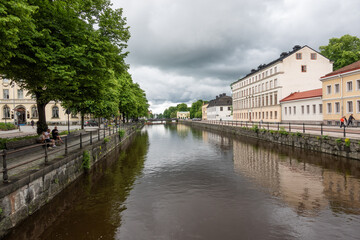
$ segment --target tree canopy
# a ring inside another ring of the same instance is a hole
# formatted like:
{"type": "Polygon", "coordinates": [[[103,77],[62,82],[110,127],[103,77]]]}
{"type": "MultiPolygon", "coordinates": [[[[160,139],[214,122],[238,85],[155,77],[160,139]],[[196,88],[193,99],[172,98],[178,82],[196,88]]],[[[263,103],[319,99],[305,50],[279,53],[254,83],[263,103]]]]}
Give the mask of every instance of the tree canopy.
{"type": "Polygon", "coordinates": [[[75,0],[71,1],[29,0],[12,0],[0,4],[0,23],[2,27],[0,31],[1,51],[7,48],[2,46],[11,46],[9,57],[0,63],[0,72],[5,77],[13,80],[21,87],[28,90],[30,94],[36,96],[39,114],[39,128],[46,129],[45,105],[51,101],[60,101],[68,108],[79,111],[83,114],[91,113],[97,116],[106,116],[115,115],[124,108],[135,107],[131,110],[125,109],[127,116],[136,117],[147,114],[148,105],[144,91],[130,79],[124,77],[127,73],[128,66],[125,62],[127,42],[130,36],[126,21],[122,16],[122,9],[112,9],[110,0],[75,0]],[[129,106],[120,105],[120,102],[129,102],[129,106]]]}
{"type": "Polygon", "coordinates": [[[320,53],[334,62],[333,66],[335,71],[336,70],[343,67],[360,60],[360,40],[358,37],[347,34],[339,38],[331,38],[328,45],[319,47],[320,53]]]}

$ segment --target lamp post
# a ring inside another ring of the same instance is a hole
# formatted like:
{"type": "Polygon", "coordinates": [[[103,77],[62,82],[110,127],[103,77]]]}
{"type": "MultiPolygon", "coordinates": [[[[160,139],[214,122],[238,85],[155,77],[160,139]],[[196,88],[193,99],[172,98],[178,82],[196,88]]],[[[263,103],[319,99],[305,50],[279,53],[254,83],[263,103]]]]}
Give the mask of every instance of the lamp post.
{"type": "Polygon", "coordinates": [[[70,134],[70,128],[69,119],[69,115],[71,111],[68,109],[67,108],[66,113],[68,116],[68,134],[70,134]]]}
{"type": "Polygon", "coordinates": [[[20,131],[20,129],[19,118],[21,113],[18,111],[16,112],[17,118],[17,123],[19,131],[20,131]]]}

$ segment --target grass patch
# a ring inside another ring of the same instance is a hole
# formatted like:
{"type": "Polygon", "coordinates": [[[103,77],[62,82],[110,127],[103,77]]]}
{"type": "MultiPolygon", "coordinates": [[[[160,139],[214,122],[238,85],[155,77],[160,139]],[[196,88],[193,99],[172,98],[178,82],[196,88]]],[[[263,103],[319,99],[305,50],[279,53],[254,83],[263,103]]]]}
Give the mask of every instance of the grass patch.
{"type": "Polygon", "coordinates": [[[350,145],[351,143],[349,138],[347,138],[343,141],[345,142],[345,146],[350,147],[350,145]]]}
{"type": "Polygon", "coordinates": [[[7,124],[3,123],[0,123],[0,130],[4,130],[3,131],[16,129],[16,126],[12,123],[5,123],[7,124]]]}
{"type": "Polygon", "coordinates": [[[11,142],[23,140],[28,139],[38,138],[40,136],[34,135],[36,136],[26,136],[22,137],[10,138],[0,138],[0,149],[5,149],[6,145],[6,143],[11,142]]]}
{"type": "Polygon", "coordinates": [[[89,151],[84,151],[83,153],[82,168],[86,169],[90,169],[90,155],[89,151]]]}

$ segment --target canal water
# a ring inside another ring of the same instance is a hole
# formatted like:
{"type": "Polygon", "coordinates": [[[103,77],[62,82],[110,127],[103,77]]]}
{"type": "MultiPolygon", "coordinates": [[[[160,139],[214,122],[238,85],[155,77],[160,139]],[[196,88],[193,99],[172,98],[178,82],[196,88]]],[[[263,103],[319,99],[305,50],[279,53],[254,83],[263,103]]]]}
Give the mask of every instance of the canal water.
{"type": "Polygon", "coordinates": [[[89,174],[72,184],[62,193],[12,231],[5,239],[115,239],[126,240],[157,239],[293,239],[360,239],[360,162],[302,150],[270,143],[191,128],[180,124],[147,126],[139,133],[126,151],[116,152],[98,166],[89,174]]]}

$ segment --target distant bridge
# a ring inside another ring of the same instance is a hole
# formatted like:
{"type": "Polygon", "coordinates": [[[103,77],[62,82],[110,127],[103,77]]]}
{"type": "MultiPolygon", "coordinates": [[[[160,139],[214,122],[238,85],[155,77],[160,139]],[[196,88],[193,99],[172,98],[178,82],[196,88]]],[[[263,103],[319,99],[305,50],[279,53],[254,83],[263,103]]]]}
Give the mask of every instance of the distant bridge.
{"type": "Polygon", "coordinates": [[[163,118],[161,119],[148,119],[145,124],[149,125],[160,124],[164,124],[168,122],[177,122],[177,118],[163,118]]]}

